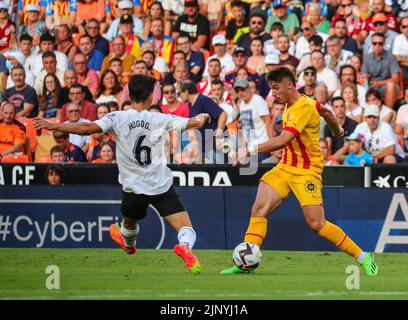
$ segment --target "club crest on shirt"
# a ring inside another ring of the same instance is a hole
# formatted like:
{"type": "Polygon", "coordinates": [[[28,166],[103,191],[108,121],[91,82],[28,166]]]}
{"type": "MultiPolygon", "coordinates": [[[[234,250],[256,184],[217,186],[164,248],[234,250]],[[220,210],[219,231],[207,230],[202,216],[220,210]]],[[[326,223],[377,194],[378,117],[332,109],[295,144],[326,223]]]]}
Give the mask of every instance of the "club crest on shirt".
{"type": "Polygon", "coordinates": [[[309,180],[309,181],[306,182],[304,186],[306,191],[312,193],[316,192],[317,188],[317,186],[313,182],[309,180]]]}

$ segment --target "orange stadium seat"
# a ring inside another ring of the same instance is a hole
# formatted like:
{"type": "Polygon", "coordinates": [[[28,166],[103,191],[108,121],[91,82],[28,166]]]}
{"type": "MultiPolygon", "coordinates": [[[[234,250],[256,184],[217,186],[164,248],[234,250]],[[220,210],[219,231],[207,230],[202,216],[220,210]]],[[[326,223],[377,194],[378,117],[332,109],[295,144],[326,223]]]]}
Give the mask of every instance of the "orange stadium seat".
{"type": "Polygon", "coordinates": [[[1,162],[6,163],[28,163],[29,161],[29,159],[27,155],[7,155],[2,158],[1,162]]]}

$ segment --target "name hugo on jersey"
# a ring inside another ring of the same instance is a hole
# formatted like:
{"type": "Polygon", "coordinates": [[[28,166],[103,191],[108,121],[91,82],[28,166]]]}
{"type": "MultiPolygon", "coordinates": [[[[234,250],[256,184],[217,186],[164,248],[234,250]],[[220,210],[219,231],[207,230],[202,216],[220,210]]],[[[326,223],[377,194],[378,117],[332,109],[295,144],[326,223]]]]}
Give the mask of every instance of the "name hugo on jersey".
{"type": "Polygon", "coordinates": [[[144,120],[134,120],[128,123],[129,129],[130,130],[138,128],[143,128],[149,131],[150,131],[150,123],[144,120]]]}

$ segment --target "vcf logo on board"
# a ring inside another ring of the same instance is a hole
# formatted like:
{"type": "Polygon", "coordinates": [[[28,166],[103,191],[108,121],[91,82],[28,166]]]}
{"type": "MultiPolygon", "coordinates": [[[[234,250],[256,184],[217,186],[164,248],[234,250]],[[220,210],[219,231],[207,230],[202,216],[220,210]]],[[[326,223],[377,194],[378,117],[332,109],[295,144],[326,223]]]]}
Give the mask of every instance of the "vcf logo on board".
{"type": "Polygon", "coordinates": [[[408,188],[408,182],[406,177],[404,176],[396,176],[395,178],[391,178],[390,174],[384,177],[380,176],[379,175],[377,179],[373,180],[373,184],[374,183],[376,187],[381,188],[408,188]]]}

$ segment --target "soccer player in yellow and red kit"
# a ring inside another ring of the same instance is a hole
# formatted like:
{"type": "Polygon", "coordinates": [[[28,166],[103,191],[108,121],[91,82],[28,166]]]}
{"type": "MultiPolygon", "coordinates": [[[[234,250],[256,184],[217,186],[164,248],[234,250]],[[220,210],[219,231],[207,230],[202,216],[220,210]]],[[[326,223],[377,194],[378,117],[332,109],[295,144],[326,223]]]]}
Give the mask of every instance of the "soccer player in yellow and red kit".
{"type": "MultiPolygon", "coordinates": [[[[277,102],[285,104],[282,133],[262,144],[252,146],[238,153],[238,160],[258,152],[271,152],[284,148],[282,159],[276,167],[264,174],[260,181],[255,202],[252,208],[251,217],[244,241],[255,244],[260,248],[266,235],[269,214],[276,210],[288,196],[290,192],[294,193],[300,204],[308,226],[320,236],[328,240],[341,250],[357,259],[368,275],[377,275],[378,267],[374,260],[373,255],[366,253],[356,245],[353,241],[341,228],[325,219],[321,189],[322,189],[322,180],[321,175],[324,165],[323,156],[319,147],[319,138],[320,116],[324,118],[333,132],[334,136],[341,136],[345,133],[329,109],[322,106],[314,100],[300,94],[295,87],[295,79],[289,68],[281,67],[271,71],[268,75],[268,79],[273,95],[277,102]]],[[[252,272],[234,267],[222,271],[223,274],[245,273],[252,272]]]]}

